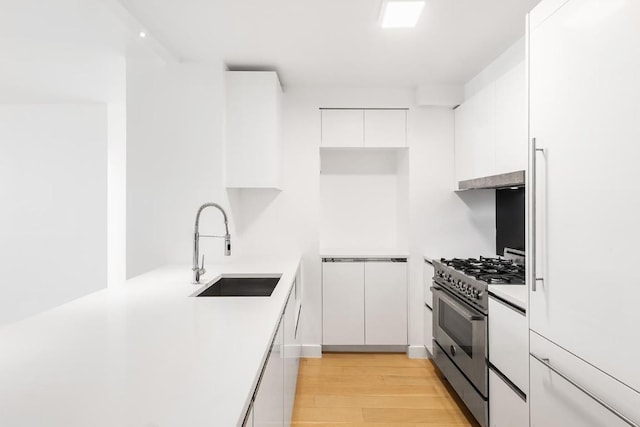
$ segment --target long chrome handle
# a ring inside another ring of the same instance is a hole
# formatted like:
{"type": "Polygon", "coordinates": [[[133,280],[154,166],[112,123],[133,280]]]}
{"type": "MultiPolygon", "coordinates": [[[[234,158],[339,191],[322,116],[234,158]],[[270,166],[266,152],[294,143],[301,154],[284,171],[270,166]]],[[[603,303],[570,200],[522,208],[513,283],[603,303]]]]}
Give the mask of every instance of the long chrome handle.
{"type": "Polygon", "coordinates": [[[544,153],[544,148],[537,147],[537,142],[535,137],[531,139],[530,150],[530,156],[531,160],[530,169],[530,175],[529,190],[531,193],[530,201],[531,205],[530,212],[531,218],[530,222],[531,228],[530,232],[531,240],[530,249],[531,247],[531,256],[530,266],[532,282],[531,285],[532,292],[537,292],[537,281],[544,282],[544,278],[537,278],[536,275],[537,270],[536,266],[537,258],[537,215],[537,208],[536,204],[537,194],[537,161],[536,157],[538,152],[544,153]]]}
{"type": "Polygon", "coordinates": [[[530,355],[541,363],[576,388],[588,396],[600,405],[627,424],[632,427],[640,427],[640,425],[636,423],[624,415],[607,403],[598,397],[569,377],[550,364],[549,358],[543,358],[531,352],[530,355]]]}
{"type": "Polygon", "coordinates": [[[467,320],[472,322],[475,321],[484,320],[485,318],[483,315],[475,313],[463,307],[462,305],[446,295],[442,289],[437,287],[430,288],[440,294],[438,297],[443,300],[455,311],[462,316],[467,320]]]}

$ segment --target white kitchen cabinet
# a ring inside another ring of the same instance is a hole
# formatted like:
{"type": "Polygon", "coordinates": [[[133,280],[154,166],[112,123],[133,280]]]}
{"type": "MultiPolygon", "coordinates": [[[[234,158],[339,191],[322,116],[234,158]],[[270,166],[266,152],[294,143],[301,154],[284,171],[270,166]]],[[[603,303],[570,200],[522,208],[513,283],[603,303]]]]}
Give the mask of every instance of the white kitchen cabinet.
{"type": "Polygon", "coordinates": [[[365,333],[364,329],[365,321],[365,291],[364,262],[323,262],[322,266],[323,294],[323,345],[365,345],[365,333]]]}
{"type": "Polygon", "coordinates": [[[433,312],[431,308],[426,304],[424,306],[424,335],[425,347],[428,352],[428,356],[432,358],[433,352],[433,312]]]}
{"type": "Polygon", "coordinates": [[[456,182],[490,175],[494,175],[496,154],[495,143],[495,85],[490,84],[465,102],[455,110],[455,170],[456,182]]]}
{"type": "Polygon", "coordinates": [[[531,358],[531,427],[629,427],[626,423],[599,404],[592,398],[534,358],[531,358]]]}
{"type": "Polygon", "coordinates": [[[293,411],[297,381],[299,362],[301,354],[301,342],[298,331],[298,322],[300,313],[296,301],[295,288],[295,284],[290,294],[285,308],[283,320],[284,324],[284,341],[283,348],[284,372],[284,423],[285,427],[290,426],[293,411]]]}
{"type": "Polygon", "coordinates": [[[424,334],[425,348],[427,349],[429,356],[433,355],[433,297],[431,288],[433,284],[434,268],[430,262],[425,261],[423,267],[424,304],[424,334]]]}
{"type": "Polygon", "coordinates": [[[360,109],[321,109],[321,147],[364,147],[364,110],[360,109]]]}
{"type": "Polygon", "coordinates": [[[490,295],[489,300],[489,361],[504,375],[524,393],[528,394],[529,370],[529,332],[527,319],[525,313],[490,295]]]}
{"type": "Polygon", "coordinates": [[[282,352],[284,323],[282,316],[271,349],[271,350],[265,365],[262,377],[255,395],[253,409],[253,417],[255,427],[266,427],[283,426],[284,422],[284,368],[282,352]]]}
{"type": "Polygon", "coordinates": [[[364,145],[367,147],[407,147],[407,110],[403,109],[392,110],[368,109],[364,111],[364,145]]]}
{"type": "Polygon", "coordinates": [[[281,105],[282,91],[276,72],[230,71],[226,73],[226,142],[225,149],[226,161],[225,170],[226,188],[281,188],[282,174],[282,139],[281,135],[282,109],[281,105]]]}
{"type": "Polygon", "coordinates": [[[407,273],[406,262],[367,262],[364,264],[365,270],[365,345],[407,345],[407,273]]]}
{"type": "Polygon", "coordinates": [[[407,147],[407,109],[321,109],[321,147],[336,148],[360,148],[364,147],[375,148],[407,147]]]}
{"type": "MultiPolygon", "coordinates": [[[[535,280],[530,280],[529,311],[531,329],[636,391],[640,390],[640,342],[636,328],[640,285],[640,275],[636,267],[639,241],[640,193],[635,187],[640,180],[640,134],[638,102],[640,98],[640,59],[637,42],[640,38],[640,1],[616,2],[592,19],[585,18],[589,6],[608,3],[570,0],[563,3],[544,1],[530,13],[529,53],[531,138],[536,140],[535,147],[544,151],[532,151],[529,188],[535,200],[535,210],[528,215],[535,245],[527,252],[533,254],[535,280]],[[594,254],[607,254],[593,261],[594,254]]],[[[640,412],[640,393],[636,393],[636,405],[630,406],[628,414],[640,412]]],[[[568,398],[561,413],[570,413],[576,400],[568,398]]],[[[541,400],[532,395],[532,408],[538,413],[545,409],[536,407],[541,400]]],[[[600,384],[587,388],[594,393],[603,392],[600,384]]],[[[603,399],[616,399],[618,393],[604,393],[603,399]]],[[[539,387],[555,385],[539,381],[539,387]]]]}
{"type": "Polygon", "coordinates": [[[523,170],[527,169],[528,125],[527,96],[527,85],[524,61],[496,80],[495,85],[495,169],[493,174],[500,174],[523,170]]]}
{"type": "Polygon", "coordinates": [[[407,345],[407,262],[355,261],[323,262],[323,345],[407,345]]]}
{"type": "Polygon", "coordinates": [[[424,302],[431,308],[433,308],[433,299],[431,287],[433,286],[434,266],[430,263],[425,260],[423,268],[423,274],[424,296],[424,302]]]}
{"type": "Polygon", "coordinates": [[[483,177],[524,170],[527,166],[527,147],[528,135],[526,73],[524,61],[510,70],[466,101],[455,110],[455,170],[456,182],[483,177]]]}
{"type": "Polygon", "coordinates": [[[516,392],[499,376],[491,369],[489,371],[489,414],[491,427],[524,427],[529,425],[529,412],[527,402],[516,392]]]}
{"type": "MultiPolygon", "coordinates": [[[[532,426],[543,427],[561,426],[566,427],[628,426],[586,393],[583,389],[636,423],[640,425],[640,394],[635,390],[542,336],[532,331],[530,335],[530,376],[529,397],[532,426]],[[538,358],[553,368],[546,366],[538,358]]],[[[589,338],[594,345],[601,345],[602,337],[595,341],[590,334],[589,338]]],[[[610,349],[612,353],[616,351],[616,346],[610,349]]]]}

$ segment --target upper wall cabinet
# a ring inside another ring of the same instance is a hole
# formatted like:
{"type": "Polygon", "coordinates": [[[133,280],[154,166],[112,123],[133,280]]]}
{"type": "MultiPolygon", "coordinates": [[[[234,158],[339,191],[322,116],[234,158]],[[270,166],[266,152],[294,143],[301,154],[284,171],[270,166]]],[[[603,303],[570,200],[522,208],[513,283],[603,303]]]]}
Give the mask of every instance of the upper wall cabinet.
{"type": "Polygon", "coordinates": [[[495,174],[512,172],[526,169],[527,165],[528,127],[527,96],[527,89],[525,65],[523,62],[496,81],[495,88],[495,122],[496,126],[495,141],[496,156],[495,161],[495,174]]]}
{"type": "Polygon", "coordinates": [[[321,109],[321,127],[322,131],[321,146],[326,147],[407,147],[407,109],[321,109]]]}
{"type": "Polygon", "coordinates": [[[479,177],[492,175],[495,168],[495,87],[490,85],[465,102],[455,110],[455,159],[456,181],[462,181],[479,177]]]}
{"type": "Polygon", "coordinates": [[[527,109],[525,65],[521,63],[469,99],[455,110],[455,161],[456,181],[461,181],[512,172],[525,170],[527,163],[527,109]]]}
{"type": "Polygon", "coordinates": [[[281,188],[282,176],[281,159],[282,155],[281,134],[282,109],[281,105],[282,91],[276,72],[228,71],[226,75],[226,184],[227,188],[281,188]]]}

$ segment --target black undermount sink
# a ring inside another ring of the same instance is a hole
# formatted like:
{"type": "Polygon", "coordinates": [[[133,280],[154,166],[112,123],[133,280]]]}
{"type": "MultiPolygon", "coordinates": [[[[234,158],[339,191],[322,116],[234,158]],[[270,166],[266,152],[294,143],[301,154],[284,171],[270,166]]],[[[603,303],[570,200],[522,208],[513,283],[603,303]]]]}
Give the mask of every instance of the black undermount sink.
{"type": "Polygon", "coordinates": [[[217,281],[202,292],[196,296],[200,297],[270,297],[281,277],[222,277],[217,281]]]}

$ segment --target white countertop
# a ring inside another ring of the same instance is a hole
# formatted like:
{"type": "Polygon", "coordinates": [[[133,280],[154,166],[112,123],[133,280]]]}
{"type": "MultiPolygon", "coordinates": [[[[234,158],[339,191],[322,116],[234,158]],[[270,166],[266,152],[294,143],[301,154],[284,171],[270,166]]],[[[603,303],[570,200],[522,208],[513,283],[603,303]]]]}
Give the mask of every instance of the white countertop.
{"type": "Polygon", "coordinates": [[[320,257],[325,258],[408,258],[410,254],[408,250],[389,248],[391,249],[351,249],[329,248],[320,249],[320,257]]]}
{"type": "Polygon", "coordinates": [[[527,309],[527,293],[528,293],[526,285],[489,285],[489,293],[492,293],[501,298],[521,308],[526,311],[527,309]]]}
{"type": "Polygon", "coordinates": [[[235,261],[219,266],[207,266],[209,271],[201,281],[206,284],[221,274],[283,274],[271,297],[189,297],[204,286],[191,285],[191,267],[165,267],[134,278],[121,285],[94,293],[38,315],[0,329],[0,426],[88,427],[126,426],[155,427],[229,427],[239,425],[248,406],[281,313],[283,309],[299,263],[299,256],[284,260],[235,261]]]}

